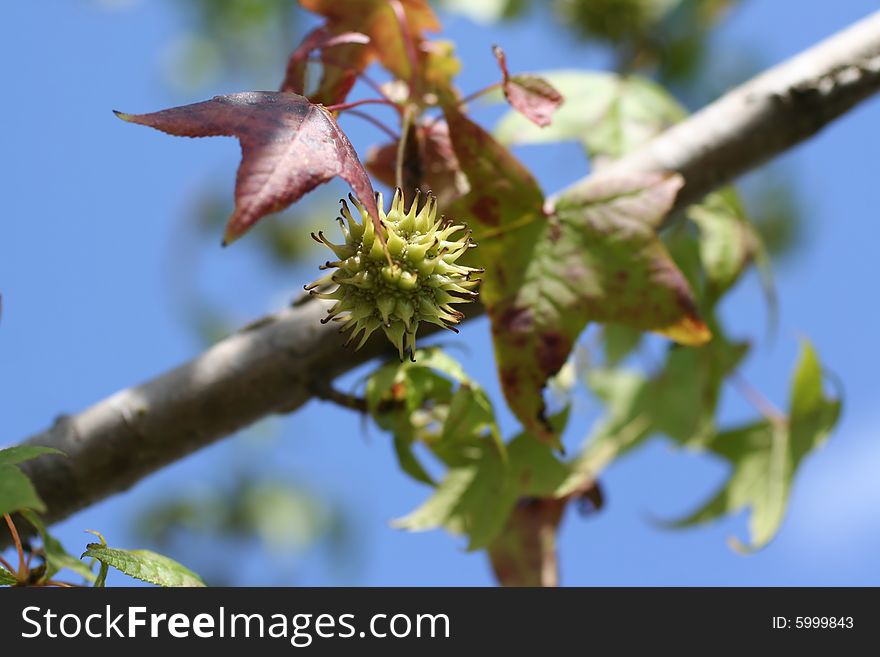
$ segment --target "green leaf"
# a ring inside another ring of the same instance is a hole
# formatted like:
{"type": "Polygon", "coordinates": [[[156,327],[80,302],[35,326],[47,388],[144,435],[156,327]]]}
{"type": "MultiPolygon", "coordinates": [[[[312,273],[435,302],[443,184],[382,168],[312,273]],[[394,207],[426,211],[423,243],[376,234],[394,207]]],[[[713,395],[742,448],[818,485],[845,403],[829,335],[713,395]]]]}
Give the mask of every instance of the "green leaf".
{"type": "Polygon", "coordinates": [[[605,403],[605,414],[590,433],[583,451],[572,464],[573,474],[560,492],[568,492],[599,476],[609,464],[640,444],[644,439],[660,433],[682,444],[699,444],[714,433],[714,418],[723,381],[740,364],[748,349],[747,343],[729,341],[717,326],[712,325],[716,336],[711,342],[700,348],[670,347],[663,368],[650,378],[632,370],[597,368],[586,373],[587,386],[605,403]]]}
{"type": "MultiPolygon", "coordinates": [[[[506,453],[502,454],[490,443],[484,443],[477,447],[470,446],[471,456],[467,461],[451,466],[431,497],[412,513],[393,522],[394,526],[412,531],[420,531],[442,527],[454,534],[466,534],[469,538],[468,549],[473,550],[488,546],[503,529],[518,499],[528,496],[552,496],[569,477],[570,469],[556,457],[548,445],[538,442],[530,434],[522,433],[509,443],[506,453]]],[[[567,411],[551,419],[557,431],[561,431],[567,420],[567,411]]]]}
{"type": "Polygon", "coordinates": [[[491,403],[483,389],[467,375],[459,363],[438,348],[418,350],[415,355],[415,362],[390,362],[368,377],[366,394],[368,409],[379,426],[393,433],[395,451],[402,469],[416,480],[433,485],[433,480],[411,450],[415,442],[423,442],[447,465],[470,461],[465,452],[488,439],[492,440],[501,455],[504,450],[491,403]]]}
{"type": "Polygon", "coordinates": [[[501,530],[517,499],[517,488],[514,481],[507,475],[507,465],[494,447],[485,444],[467,464],[450,468],[430,498],[421,506],[406,516],[393,521],[392,526],[413,531],[422,531],[444,526],[453,534],[466,534],[469,538],[468,550],[484,548],[501,530]]]}
{"type": "Polygon", "coordinates": [[[413,439],[407,435],[402,433],[394,433],[393,440],[394,449],[400,466],[403,471],[415,480],[433,486],[437,484],[412,451],[413,439]]]}
{"type": "MultiPolygon", "coordinates": [[[[543,388],[546,382],[564,364],[578,336],[590,322],[615,322],[642,331],[652,330],[684,344],[701,345],[712,336],[696,311],[696,302],[688,284],[655,233],[682,183],[680,178],[641,174],[624,177],[601,176],[593,179],[573,197],[560,199],[555,214],[541,223],[541,233],[534,237],[533,253],[521,261],[504,255],[506,266],[517,268],[517,277],[507,279],[503,288],[485,285],[480,294],[491,319],[500,379],[509,405],[525,427],[543,440],[555,441],[544,420],[543,388]]],[[[486,263],[487,276],[499,263],[492,261],[486,263]]]]}
{"type": "Polygon", "coordinates": [[[449,441],[473,436],[490,434],[500,439],[493,408],[485,391],[468,383],[463,383],[455,392],[449,404],[448,414],[440,437],[440,441],[449,441]]]}
{"type": "Polygon", "coordinates": [[[643,337],[643,332],[625,325],[615,324],[606,324],[602,330],[602,339],[606,366],[615,367],[639,346],[643,337]]]}
{"type": "Polygon", "coordinates": [[[496,126],[495,133],[501,142],[512,145],[523,144],[553,143],[561,141],[580,141],[590,156],[616,159],[640,146],[686,116],[686,112],[676,100],[659,85],[639,76],[620,77],[616,74],[564,70],[538,73],[562,94],[564,101],[556,111],[551,124],[541,129],[514,111],[508,112],[496,126]]]}
{"type": "Polygon", "coordinates": [[[205,587],[203,580],[193,572],[171,559],[148,550],[126,550],[107,547],[99,543],[90,543],[82,556],[88,556],[96,559],[103,564],[114,568],[133,578],[164,587],[205,587]]]}
{"type": "Polygon", "coordinates": [[[10,514],[17,511],[30,508],[39,511],[45,511],[45,505],[38,495],[29,478],[17,467],[13,465],[0,465],[0,514],[10,514]]]}
{"type": "Polygon", "coordinates": [[[746,269],[754,262],[758,267],[768,305],[774,311],[775,289],[767,251],[757,230],[749,221],[735,189],[730,186],[708,195],[703,201],[688,208],[687,215],[699,228],[699,247],[700,259],[708,281],[707,303],[713,304],[738,281],[746,269]]]}
{"type": "MultiPolygon", "coordinates": [[[[546,73],[549,81],[557,87],[565,97],[565,101],[555,114],[553,122],[548,128],[537,129],[513,112],[505,116],[495,130],[500,140],[510,144],[543,143],[572,140],[580,140],[597,165],[605,159],[617,159],[639,147],[685,117],[687,113],[669,93],[655,83],[636,76],[621,77],[614,74],[563,71],[546,73]]],[[[736,282],[743,271],[754,261],[759,267],[768,302],[773,310],[775,295],[767,254],[759,234],[749,222],[733,188],[729,187],[710,195],[702,202],[688,209],[688,215],[700,228],[700,251],[705,269],[712,286],[711,293],[713,303],[736,282]]]]}
{"type": "Polygon", "coordinates": [[[11,573],[4,568],[5,567],[0,566],[0,586],[13,586],[17,584],[17,578],[11,573]]]}
{"type": "Polygon", "coordinates": [[[54,448],[31,445],[20,445],[7,448],[0,449],[0,466],[7,465],[15,465],[38,457],[47,454],[55,454],[64,456],[64,453],[54,448]]]}
{"type": "MultiPolygon", "coordinates": [[[[100,562],[99,572],[94,582],[93,587],[98,588],[102,588],[106,586],[106,579],[109,569],[109,564],[102,562],[100,562]]],[[[88,533],[91,533],[100,539],[100,546],[107,547],[107,542],[103,535],[99,532],[95,530],[84,530],[88,533]]],[[[80,560],[84,555],[81,555],[80,560]]]]}
{"type": "Polygon", "coordinates": [[[62,544],[49,533],[41,518],[31,510],[24,510],[20,514],[37,529],[42,541],[47,563],[46,579],[51,579],[59,570],[68,569],[82,576],[88,581],[95,581],[95,575],[89,567],[80,560],[70,554],[63,548],[62,544]]]}
{"type": "Polygon", "coordinates": [[[823,443],[838,420],[841,408],[841,400],[829,398],[824,392],[822,369],[814,348],[804,340],[799,361],[794,373],[790,395],[790,413],[787,421],[768,419],[732,430],[719,433],[704,444],[707,449],[731,463],[732,471],[727,481],[705,504],[688,516],[671,524],[677,528],[710,521],[746,508],[751,510],[749,525],[750,543],[746,545],[734,538],[731,543],[739,550],[753,550],[763,547],[775,536],[783,519],[793,479],[800,464],[807,455],[823,443]]]}

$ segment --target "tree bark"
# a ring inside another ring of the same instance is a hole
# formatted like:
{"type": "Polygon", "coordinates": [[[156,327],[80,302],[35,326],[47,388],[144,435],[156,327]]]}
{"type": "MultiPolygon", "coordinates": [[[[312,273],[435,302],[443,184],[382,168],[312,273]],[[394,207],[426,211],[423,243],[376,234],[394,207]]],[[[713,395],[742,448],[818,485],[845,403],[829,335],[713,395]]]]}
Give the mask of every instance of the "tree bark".
{"type": "MultiPolygon", "coordinates": [[[[358,352],[344,348],[335,327],[318,323],[328,307],[325,301],[305,300],[274,315],[263,318],[213,346],[194,360],[140,385],[119,392],[76,415],[60,417],[50,429],[29,438],[26,443],[56,447],[68,457],[45,456],[22,465],[48,507],[46,519],[53,523],[132,485],[155,470],[271,414],[291,412],[318,394],[334,377],[386,351],[385,340],[374,341],[358,352]]],[[[644,147],[602,171],[676,171],[687,181],[677,202],[682,207],[818,132],[821,128],[880,89],[880,11],[805,52],[747,82],[653,140],[644,147]]],[[[562,193],[578,195],[583,180],[562,193]]]]}

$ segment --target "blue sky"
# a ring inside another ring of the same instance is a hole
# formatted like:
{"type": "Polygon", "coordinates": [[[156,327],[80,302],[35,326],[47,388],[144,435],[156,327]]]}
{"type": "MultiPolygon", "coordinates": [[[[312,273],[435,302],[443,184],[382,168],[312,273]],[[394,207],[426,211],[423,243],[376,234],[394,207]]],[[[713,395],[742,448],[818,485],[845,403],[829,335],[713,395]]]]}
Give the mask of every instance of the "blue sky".
{"type": "MultiPolygon", "coordinates": [[[[180,298],[190,268],[198,267],[201,292],[225,306],[240,324],[280,306],[316,274],[313,267],[270,267],[241,241],[228,249],[197,244],[188,223],[195,196],[218,179],[230,195],[239,151],[234,140],[183,141],[119,122],[109,110],[146,111],[248,88],[247,81],[226,79],[195,97],[167,85],[167,54],[184,29],[168,2],[136,2],[112,11],[93,1],[5,4],[0,22],[0,54],[6,62],[0,120],[5,128],[0,176],[5,230],[0,245],[0,288],[4,304],[0,335],[0,445],[45,428],[60,413],[77,411],[123,387],[140,382],[195,355],[201,347],[181,317],[180,298]]],[[[613,466],[603,479],[609,506],[596,518],[567,517],[560,539],[563,582],[574,585],[721,585],[880,584],[880,419],[876,337],[880,332],[880,311],[876,303],[876,245],[880,240],[880,187],[876,183],[880,104],[876,99],[861,106],[808,143],[776,160],[798,191],[805,237],[802,247],[776,269],[781,305],[780,329],[774,341],[765,339],[765,309],[754,276],[741,283],[722,308],[732,333],[757,339],[744,376],[782,405],[799,335],[808,335],[846,388],[845,418],[828,444],[805,463],[795,483],[787,518],[777,539],[760,553],[743,558],[726,547],[729,535],[747,536],[744,514],[706,527],[680,532],[659,531],[647,518],[678,516],[698,505],[725,477],[724,466],[703,456],[677,452],[658,439],[613,466]]],[[[221,480],[243,453],[238,441],[251,441],[251,460],[271,475],[303,483],[346,509],[356,536],[353,561],[344,567],[312,551],[298,566],[294,582],[309,585],[486,585],[492,582],[483,555],[466,553],[460,540],[439,532],[407,535],[387,523],[418,505],[429,492],[399,472],[387,437],[372,429],[365,439],[359,417],[315,401],[291,418],[269,420],[248,435],[225,440],[147,479],[142,484],[59,525],[58,534],[74,553],[85,541],[82,529],[99,528],[114,544],[132,548],[129,515],[165,491],[221,480]]],[[[717,31],[712,48],[728,61],[780,62],[877,8],[872,0],[843,0],[833,3],[750,0],[717,31]]],[[[606,61],[597,48],[573,44],[545,19],[494,28],[452,17],[445,26],[466,65],[459,82],[466,91],[482,87],[497,76],[487,45],[501,43],[513,69],[600,68],[606,61]]],[[[551,192],[583,174],[586,162],[575,146],[522,148],[518,152],[551,192]]],[[[463,330],[468,370],[488,387],[508,435],[516,426],[500,402],[486,323],[478,319],[463,330]]],[[[276,582],[261,559],[232,555],[243,584],[276,582]]],[[[350,120],[345,126],[361,150],[381,138],[374,129],[350,120]]],[[[723,413],[733,420],[751,411],[733,391],[726,392],[723,413]]],[[[586,435],[595,414],[588,408],[573,417],[573,433],[586,435]]],[[[487,109],[476,116],[490,124],[497,113],[487,109]]],[[[335,204],[327,207],[328,226],[335,215],[335,204]]]]}

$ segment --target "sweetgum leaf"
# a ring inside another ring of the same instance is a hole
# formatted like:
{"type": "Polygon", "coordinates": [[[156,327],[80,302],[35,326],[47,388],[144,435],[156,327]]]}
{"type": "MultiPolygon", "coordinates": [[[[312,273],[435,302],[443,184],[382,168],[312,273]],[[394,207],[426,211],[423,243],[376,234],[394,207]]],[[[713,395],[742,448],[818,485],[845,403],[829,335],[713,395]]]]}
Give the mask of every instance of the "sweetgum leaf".
{"type": "Polygon", "coordinates": [[[0,515],[8,514],[25,509],[33,509],[39,511],[45,511],[45,505],[38,495],[29,478],[17,466],[5,464],[0,466],[0,515]]]}
{"type": "Polygon", "coordinates": [[[30,445],[20,445],[7,448],[0,449],[0,466],[7,465],[15,465],[48,454],[52,454],[64,456],[65,454],[59,450],[49,447],[30,445]]]}
{"type": "MultiPolygon", "coordinates": [[[[366,46],[372,56],[377,57],[384,67],[400,79],[408,80],[412,73],[400,25],[388,0],[299,0],[302,7],[327,17],[327,27],[334,32],[345,31],[360,31],[370,36],[370,43],[366,46]]],[[[399,0],[405,14],[405,26],[413,42],[419,42],[424,30],[437,31],[440,27],[436,17],[426,0],[399,0]]]]}
{"type": "Polygon", "coordinates": [[[687,115],[683,107],[658,84],[638,76],[619,76],[615,74],[564,70],[539,74],[563,96],[564,100],[554,115],[552,124],[541,129],[516,112],[510,112],[501,119],[494,131],[503,143],[516,144],[551,143],[561,141],[580,141],[591,156],[616,159],[640,146],[687,115]]]}
{"type": "Polygon", "coordinates": [[[664,368],[649,378],[639,372],[618,367],[590,369],[586,374],[586,382],[590,390],[604,402],[605,413],[590,433],[583,451],[573,462],[571,479],[563,486],[563,492],[583,486],[598,477],[611,462],[625,454],[650,436],[661,434],[681,444],[696,445],[715,432],[714,417],[720,397],[722,385],[727,376],[738,367],[748,350],[748,343],[728,341],[717,325],[713,325],[714,338],[707,345],[695,348],[669,347],[664,368]]]}
{"type": "Polygon", "coordinates": [[[468,452],[474,447],[479,451],[488,439],[499,453],[505,453],[491,403],[484,390],[466,374],[460,364],[438,348],[418,350],[414,362],[391,362],[380,368],[369,377],[366,388],[367,407],[376,423],[394,435],[394,447],[402,469],[417,480],[434,486],[434,481],[411,450],[414,443],[421,442],[428,446],[440,460],[450,466],[473,461],[468,452]]]}
{"type": "Polygon", "coordinates": [[[712,336],[697,312],[695,300],[687,282],[656,235],[657,226],[670,207],[681,184],[679,176],[640,175],[594,179],[578,199],[561,199],[555,215],[543,222],[530,259],[512,263],[521,267],[521,279],[498,296],[493,289],[483,290],[482,297],[491,318],[502,385],[511,407],[526,427],[545,440],[553,439],[544,422],[543,388],[548,378],[557,372],[568,356],[578,336],[590,322],[618,323],[643,331],[655,331],[685,345],[699,346],[712,336]]]}
{"type": "Polygon", "coordinates": [[[368,63],[368,53],[365,47],[369,42],[369,37],[361,32],[333,30],[326,26],[322,26],[315,29],[307,35],[289,59],[285,77],[279,90],[283,92],[290,92],[305,96],[307,91],[307,74],[309,59],[313,52],[319,51],[323,68],[322,75],[316,89],[307,95],[314,104],[333,105],[343,102],[357,79],[358,75],[368,63]]]}
{"type": "Polygon", "coordinates": [[[606,366],[615,367],[630,354],[637,349],[641,342],[643,335],[641,331],[628,326],[616,324],[606,324],[602,330],[602,342],[604,350],[606,366]]]}
{"type": "Polygon", "coordinates": [[[192,137],[235,136],[241,141],[242,160],[237,176],[234,211],[226,227],[224,244],[238,238],[263,216],[282,210],[316,187],[338,176],[348,182],[373,219],[378,222],[378,213],[372,185],[351,143],[328,111],[296,93],[274,92],[246,92],[212,98],[207,101],[147,114],[132,115],[116,112],[122,120],[151,127],[172,135],[192,137]]]}
{"type": "Polygon", "coordinates": [[[68,569],[82,576],[88,581],[95,581],[95,575],[88,566],[65,550],[60,542],[49,533],[41,518],[31,510],[24,510],[20,513],[38,532],[42,541],[47,564],[46,579],[50,579],[58,572],[63,569],[68,569]]]}
{"type": "Polygon", "coordinates": [[[467,220],[477,242],[491,235],[491,239],[481,245],[481,259],[486,255],[485,247],[496,252],[519,245],[528,249],[524,236],[519,234],[519,226],[535,231],[537,219],[543,216],[543,193],[529,170],[507,149],[482,128],[452,106],[444,109],[451,145],[461,171],[466,178],[469,192],[450,209],[450,215],[467,220]]]}
{"type": "Polygon", "coordinates": [[[499,46],[493,46],[493,52],[502,71],[503,77],[502,87],[505,98],[513,108],[534,124],[542,128],[550,125],[554,113],[564,99],[558,90],[545,79],[537,75],[525,74],[510,76],[504,52],[499,46]]]}
{"type": "Polygon", "coordinates": [[[726,187],[709,195],[699,203],[687,208],[687,217],[696,224],[699,230],[699,245],[700,259],[709,284],[708,302],[713,303],[737,283],[746,269],[753,263],[758,267],[768,306],[775,313],[775,286],[766,248],[756,228],[750,222],[734,187],[726,187]]]}
{"type": "Polygon", "coordinates": [[[430,498],[421,506],[406,516],[393,521],[392,526],[412,531],[422,531],[443,527],[455,534],[464,534],[468,536],[468,550],[482,549],[500,532],[517,499],[517,485],[507,474],[507,466],[495,448],[490,443],[484,443],[477,451],[478,455],[466,463],[450,468],[430,498]]]}
{"type": "Polygon", "coordinates": [[[621,323],[640,330],[654,330],[684,344],[700,345],[711,336],[698,314],[691,289],[655,233],[682,183],[680,177],[649,174],[595,178],[578,196],[559,199],[555,213],[549,216],[543,210],[543,195],[531,175],[511,153],[477,125],[452,108],[445,111],[454,150],[472,190],[449,211],[456,217],[467,217],[479,247],[480,264],[486,268],[480,294],[490,316],[500,379],[509,405],[523,425],[544,441],[556,441],[544,418],[543,387],[565,362],[579,333],[592,321],[621,323]]]}
{"type": "MultiPolygon", "coordinates": [[[[545,129],[537,129],[515,112],[508,113],[496,127],[496,134],[502,142],[510,144],[549,143],[561,141],[580,141],[593,159],[594,170],[608,160],[617,159],[639,147],[685,117],[687,113],[674,97],[656,83],[638,76],[619,76],[615,74],[572,71],[553,71],[545,74],[548,80],[565,94],[565,100],[554,116],[553,124],[545,129]]],[[[727,187],[706,197],[702,202],[687,209],[688,216],[700,228],[700,247],[704,267],[711,283],[709,304],[713,303],[731,287],[750,264],[757,263],[771,312],[775,312],[775,293],[767,255],[758,233],[750,223],[734,189],[727,187]]]]}
{"type": "Polygon", "coordinates": [[[199,576],[175,561],[169,558],[147,550],[126,550],[107,547],[99,543],[90,543],[81,558],[88,556],[96,559],[103,564],[114,568],[136,579],[164,587],[204,587],[205,583],[199,576]]]}
{"type": "MultiPolygon", "coordinates": [[[[420,531],[442,527],[454,534],[468,535],[468,550],[475,550],[489,546],[503,530],[519,499],[536,496],[553,496],[570,475],[568,466],[559,461],[547,446],[525,433],[512,440],[505,452],[499,451],[497,444],[486,442],[468,447],[467,458],[451,465],[432,496],[422,505],[410,514],[395,521],[394,526],[412,531],[420,531]]],[[[556,419],[558,430],[564,425],[567,413],[556,419]]]]}
{"type": "Polygon", "coordinates": [[[724,485],[698,510],[671,525],[681,527],[712,521],[724,515],[747,508],[751,510],[749,525],[750,543],[746,545],[732,538],[733,546],[741,550],[753,550],[764,546],[775,536],[783,519],[794,476],[804,458],[824,442],[839,418],[842,401],[826,396],[823,387],[823,371],[817,355],[810,342],[804,341],[791,384],[788,421],[765,420],[717,434],[705,443],[705,448],[730,463],[732,471],[724,485]]]}

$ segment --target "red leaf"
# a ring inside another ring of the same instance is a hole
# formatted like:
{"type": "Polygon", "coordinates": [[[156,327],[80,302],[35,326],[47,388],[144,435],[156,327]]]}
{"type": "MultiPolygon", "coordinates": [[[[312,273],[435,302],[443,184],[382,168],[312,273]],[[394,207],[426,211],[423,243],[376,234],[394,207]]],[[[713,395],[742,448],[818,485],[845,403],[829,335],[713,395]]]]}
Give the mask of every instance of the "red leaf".
{"type": "Polygon", "coordinates": [[[351,31],[336,32],[323,25],[309,33],[289,59],[285,78],[279,91],[305,95],[307,65],[313,52],[320,51],[321,60],[324,68],[320,82],[315,91],[308,98],[317,104],[331,105],[343,102],[359,74],[368,62],[367,52],[364,46],[369,43],[369,37],[359,32],[351,31]]]}
{"type": "Polygon", "coordinates": [[[238,238],[265,215],[282,210],[316,187],[338,176],[347,181],[373,218],[378,222],[378,212],[372,185],[351,143],[328,111],[297,94],[278,92],[246,92],[218,97],[202,102],[148,114],[134,115],[115,112],[123,120],[148,126],[173,135],[193,137],[216,136],[236,136],[241,142],[242,159],[237,176],[235,195],[235,210],[228,222],[224,238],[224,245],[238,238]]]}
{"type": "MultiPolygon", "coordinates": [[[[400,79],[408,80],[412,74],[405,39],[389,0],[299,0],[304,8],[327,17],[327,26],[334,31],[354,30],[366,33],[371,41],[367,48],[381,61],[382,65],[400,79]]],[[[437,31],[440,27],[436,17],[426,0],[399,0],[406,18],[405,25],[408,39],[415,43],[420,41],[422,32],[426,30],[437,31]]]]}
{"type": "Polygon", "coordinates": [[[537,76],[525,74],[510,76],[507,66],[505,54],[500,47],[494,46],[493,51],[502,71],[503,77],[502,87],[506,98],[511,106],[540,127],[545,127],[551,123],[553,113],[564,100],[563,96],[546,80],[537,76]]]}

